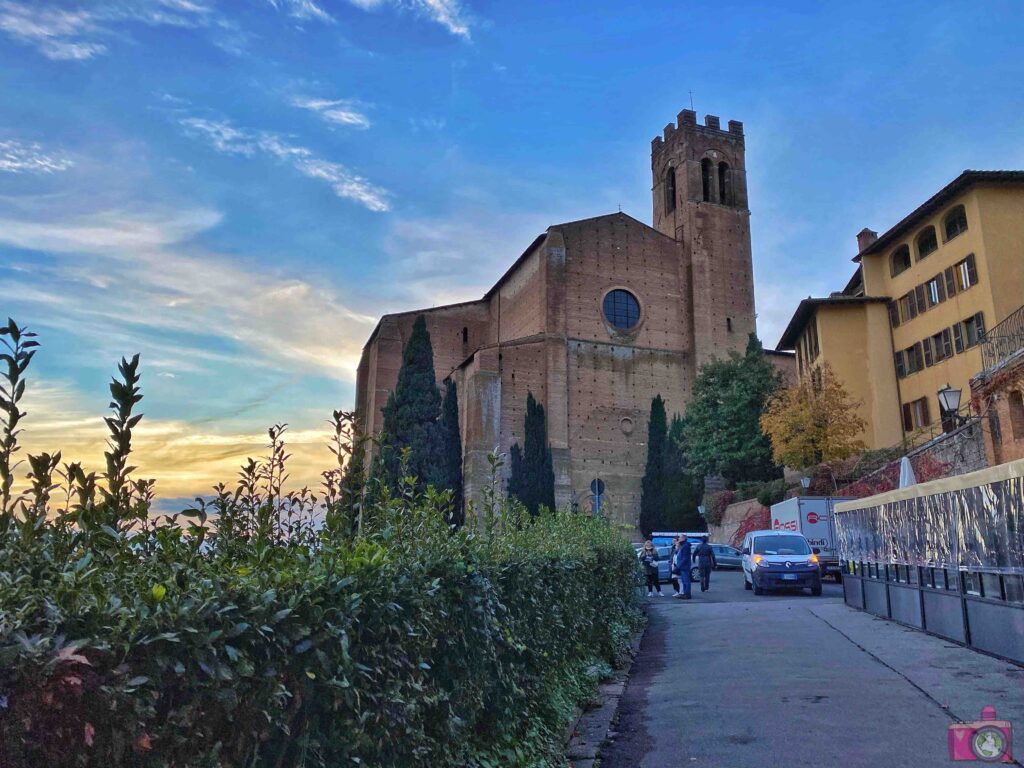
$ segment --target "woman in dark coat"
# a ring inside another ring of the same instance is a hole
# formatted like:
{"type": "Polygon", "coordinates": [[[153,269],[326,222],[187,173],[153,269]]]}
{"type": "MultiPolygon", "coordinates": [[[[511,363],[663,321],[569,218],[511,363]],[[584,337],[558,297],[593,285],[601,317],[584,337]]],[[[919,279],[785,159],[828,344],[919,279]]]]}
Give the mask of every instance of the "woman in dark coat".
{"type": "Polygon", "coordinates": [[[647,540],[638,554],[639,559],[644,568],[648,597],[653,596],[655,589],[658,596],[662,596],[658,572],[658,554],[651,540],[647,540]]]}

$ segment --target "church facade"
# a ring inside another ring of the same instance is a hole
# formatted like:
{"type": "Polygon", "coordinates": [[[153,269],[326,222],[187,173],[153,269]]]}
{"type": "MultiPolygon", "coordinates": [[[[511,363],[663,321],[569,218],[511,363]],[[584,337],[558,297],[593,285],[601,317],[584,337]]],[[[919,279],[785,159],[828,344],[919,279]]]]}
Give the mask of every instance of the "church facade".
{"type": "MultiPolygon", "coordinates": [[[[752,265],[742,123],[731,120],[723,130],[717,117],[708,115],[701,126],[692,110],[683,110],[651,144],[653,227],[622,213],[553,225],[535,239],[483,297],[474,301],[383,316],[365,345],[357,375],[357,414],[369,433],[382,428],[382,409],[396,381],[403,347],[417,315],[424,314],[433,345],[437,380],[453,379],[459,395],[466,500],[477,500],[490,475],[488,453],[508,453],[515,442],[522,442],[527,395],[530,391],[545,408],[554,467],[557,504],[596,508],[615,521],[636,525],[646,456],[647,421],[652,398],[661,394],[669,414],[685,410],[699,366],[715,357],[743,351],[755,325],[752,265]]],[[[792,360],[782,357],[778,363],[785,368],[792,360]]]]}

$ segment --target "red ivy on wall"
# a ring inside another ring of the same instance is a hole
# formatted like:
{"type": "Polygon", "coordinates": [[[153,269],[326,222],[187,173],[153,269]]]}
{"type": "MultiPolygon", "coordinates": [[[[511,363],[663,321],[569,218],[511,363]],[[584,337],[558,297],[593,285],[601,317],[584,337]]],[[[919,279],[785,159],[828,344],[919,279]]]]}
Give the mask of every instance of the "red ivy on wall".
{"type": "Polygon", "coordinates": [[[757,508],[745,517],[739,526],[731,541],[732,546],[739,547],[747,533],[756,530],[760,530],[768,528],[770,524],[770,512],[768,508],[762,506],[757,508]]]}
{"type": "MultiPolygon", "coordinates": [[[[898,487],[900,471],[900,461],[894,461],[874,473],[839,488],[835,495],[861,498],[889,491],[898,487]]],[[[925,453],[910,459],[917,482],[921,483],[948,476],[949,465],[936,459],[930,454],[925,453]]]]}

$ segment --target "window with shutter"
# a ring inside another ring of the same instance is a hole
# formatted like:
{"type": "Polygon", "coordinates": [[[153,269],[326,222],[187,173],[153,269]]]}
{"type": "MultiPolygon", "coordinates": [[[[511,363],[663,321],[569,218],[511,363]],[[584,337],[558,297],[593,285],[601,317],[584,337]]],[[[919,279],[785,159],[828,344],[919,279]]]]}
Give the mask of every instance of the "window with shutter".
{"type": "Polygon", "coordinates": [[[903,427],[904,432],[909,432],[913,431],[913,422],[911,406],[908,402],[907,404],[902,405],[903,427]]]}
{"type": "Polygon", "coordinates": [[[922,370],[924,367],[924,363],[923,346],[921,342],[917,342],[913,347],[916,360],[916,370],[922,370]]]}
{"type": "Polygon", "coordinates": [[[975,258],[974,254],[970,254],[966,257],[965,261],[971,286],[979,283],[975,258]]]}
{"type": "Polygon", "coordinates": [[[900,314],[898,305],[892,301],[888,301],[888,310],[891,327],[896,329],[900,324],[900,314]]]}
{"type": "Polygon", "coordinates": [[[925,366],[930,367],[934,364],[932,345],[932,338],[926,338],[923,342],[923,350],[925,366]]]}
{"type": "Polygon", "coordinates": [[[929,307],[926,297],[925,285],[921,284],[916,287],[914,291],[917,305],[918,313],[923,314],[929,307]]]}
{"type": "Polygon", "coordinates": [[[963,323],[966,346],[969,348],[977,344],[980,338],[978,331],[978,314],[964,320],[963,323]]]}
{"type": "Polygon", "coordinates": [[[906,375],[906,369],[903,351],[896,351],[894,357],[896,370],[898,378],[904,378],[906,375]]]}
{"type": "Polygon", "coordinates": [[[975,321],[977,329],[979,340],[983,340],[986,333],[986,331],[983,313],[979,311],[975,316],[975,321]]]}
{"type": "Polygon", "coordinates": [[[946,294],[944,284],[943,275],[940,273],[933,278],[933,282],[937,293],[937,303],[945,302],[946,294]]]}
{"type": "Polygon", "coordinates": [[[915,292],[912,291],[904,296],[904,300],[906,304],[907,312],[907,316],[905,319],[912,319],[917,316],[918,311],[915,292]]]}
{"type": "Polygon", "coordinates": [[[931,423],[927,398],[920,398],[916,403],[916,411],[915,415],[918,427],[922,427],[929,426],[931,423]]]}
{"type": "Polygon", "coordinates": [[[948,328],[942,331],[941,336],[941,340],[943,351],[943,355],[944,359],[952,357],[953,355],[952,337],[950,329],[948,328]]]}
{"type": "Polygon", "coordinates": [[[962,353],[964,349],[963,328],[961,323],[955,323],[952,327],[954,342],[954,346],[956,353],[962,353]]]}
{"type": "Polygon", "coordinates": [[[949,297],[953,297],[956,293],[956,283],[954,267],[949,267],[944,270],[946,292],[949,297]]]}

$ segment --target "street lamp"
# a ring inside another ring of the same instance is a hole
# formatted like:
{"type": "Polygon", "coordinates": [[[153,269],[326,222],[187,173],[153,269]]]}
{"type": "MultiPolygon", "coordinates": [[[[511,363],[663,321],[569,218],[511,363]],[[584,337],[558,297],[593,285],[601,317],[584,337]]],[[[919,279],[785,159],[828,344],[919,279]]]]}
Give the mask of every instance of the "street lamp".
{"type": "Polygon", "coordinates": [[[945,387],[939,390],[937,394],[941,412],[941,420],[943,425],[944,431],[948,432],[959,425],[959,412],[962,390],[952,388],[948,383],[945,387]]]}
{"type": "Polygon", "coordinates": [[[811,481],[811,477],[807,476],[804,476],[800,478],[801,487],[805,490],[809,489],[811,481]]]}

